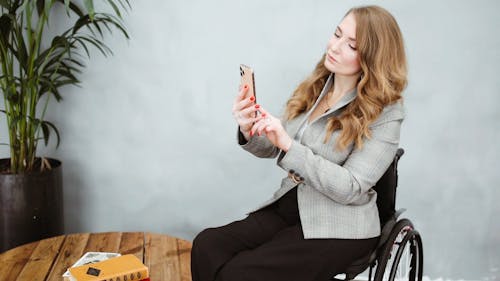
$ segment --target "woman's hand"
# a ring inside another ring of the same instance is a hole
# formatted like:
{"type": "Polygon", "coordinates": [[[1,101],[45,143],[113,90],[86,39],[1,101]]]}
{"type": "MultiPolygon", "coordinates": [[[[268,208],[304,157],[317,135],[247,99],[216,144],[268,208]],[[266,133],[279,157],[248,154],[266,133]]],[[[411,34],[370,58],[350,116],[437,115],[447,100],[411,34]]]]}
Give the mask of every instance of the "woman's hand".
{"type": "Polygon", "coordinates": [[[256,113],[259,109],[259,105],[255,105],[255,96],[246,97],[249,87],[248,85],[243,85],[243,88],[240,84],[240,91],[233,102],[232,113],[240,128],[241,133],[242,133],[247,141],[251,138],[250,131],[253,125],[257,120],[256,113]]]}
{"type": "Polygon", "coordinates": [[[266,136],[275,146],[284,151],[287,152],[290,147],[292,143],[292,140],[286,131],[283,127],[281,121],[277,118],[268,113],[266,110],[259,106],[258,110],[261,114],[256,118],[257,120],[252,127],[250,132],[250,136],[257,134],[258,136],[265,134],[266,136]]]}

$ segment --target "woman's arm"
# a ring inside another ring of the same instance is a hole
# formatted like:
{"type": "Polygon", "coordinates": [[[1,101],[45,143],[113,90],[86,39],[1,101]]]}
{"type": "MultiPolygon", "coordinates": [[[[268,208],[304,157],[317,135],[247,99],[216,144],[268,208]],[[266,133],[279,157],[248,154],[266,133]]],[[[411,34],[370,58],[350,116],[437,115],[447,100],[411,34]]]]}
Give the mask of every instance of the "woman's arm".
{"type": "Polygon", "coordinates": [[[344,204],[351,204],[356,202],[366,196],[367,191],[376,184],[389,166],[395,156],[399,143],[400,128],[402,120],[402,116],[400,119],[388,121],[371,127],[372,133],[371,138],[365,140],[361,149],[354,149],[343,165],[339,165],[330,161],[319,155],[314,154],[310,148],[294,140],[286,153],[282,153],[278,159],[278,165],[287,171],[292,170],[301,176],[306,184],[316,189],[337,202],[344,204]]]}
{"type": "Polygon", "coordinates": [[[238,142],[241,147],[245,150],[260,158],[274,158],[280,153],[280,149],[273,145],[265,136],[261,136],[255,135],[251,137],[247,140],[238,127],[238,142]]]}
{"type": "Polygon", "coordinates": [[[232,112],[235,119],[238,124],[237,139],[242,148],[261,158],[273,158],[277,156],[280,150],[274,146],[266,137],[258,135],[253,135],[252,128],[255,123],[265,118],[265,114],[257,114],[260,110],[260,105],[255,104],[255,97],[253,96],[247,97],[248,85],[244,85],[240,90],[233,103],[232,112]]]}

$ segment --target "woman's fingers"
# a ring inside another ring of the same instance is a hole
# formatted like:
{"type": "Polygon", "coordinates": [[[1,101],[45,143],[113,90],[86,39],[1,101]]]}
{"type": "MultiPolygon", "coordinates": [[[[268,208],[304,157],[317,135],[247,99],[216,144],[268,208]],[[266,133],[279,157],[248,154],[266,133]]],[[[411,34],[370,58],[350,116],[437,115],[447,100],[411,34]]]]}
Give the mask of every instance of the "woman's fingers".
{"type": "Polygon", "coordinates": [[[260,106],[255,104],[255,97],[251,96],[247,97],[249,85],[245,84],[245,85],[239,87],[239,94],[235,97],[232,108],[232,113],[239,126],[241,131],[248,141],[248,135],[252,128],[255,123],[258,119],[258,115],[257,112],[260,106]]]}
{"type": "Polygon", "coordinates": [[[266,128],[269,127],[275,118],[271,115],[264,109],[260,106],[259,109],[260,114],[259,116],[255,118],[255,123],[251,130],[252,135],[256,134],[260,136],[261,135],[266,132],[266,128]]]}
{"type": "Polygon", "coordinates": [[[235,109],[233,109],[233,114],[236,119],[251,119],[251,122],[256,122],[255,118],[257,115],[256,111],[257,113],[259,110],[259,105],[253,105],[253,106],[250,104],[242,108],[235,107],[235,109]]]}
{"type": "MultiPolygon", "coordinates": [[[[249,89],[249,86],[246,84],[242,86],[240,84],[239,92],[234,101],[234,104],[238,103],[247,99],[247,94],[249,89]]],[[[253,102],[255,100],[254,97],[248,97],[249,98],[253,98],[253,102]]]]}
{"type": "Polygon", "coordinates": [[[255,98],[254,96],[246,97],[245,96],[248,90],[248,85],[247,87],[242,89],[235,99],[233,103],[232,112],[235,117],[238,116],[243,115],[242,110],[252,106],[255,102],[255,98]]]}
{"type": "Polygon", "coordinates": [[[243,100],[246,96],[247,91],[248,93],[249,86],[245,84],[244,86],[240,85],[239,90],[239,94],[237,95],[237,99],[239,100],[243,100]]]}
{"type": "Polygon", "coordinates": [[[260,136],[265,134],[268,139],[277,147],[284,151],[288,151],[292,143],[292,140],[283,127],[280,120],[270,114],[264,109],[260,106],[259,109],[260,115],[255,118],[255,122],[251,128],[249,132],[250,136],[256,135],[260,136]]]}
{"type": "Polygon", "coordinates": [[[249,107],[251,107],[255,105],[255,99],[252,95],[251,97],[247,98],[244,99],[236,103],[235,102],[234,108],[236,111],[240,111],[249,107]]]}
{"type": "Polygon", "coordinates": [[[252,119],[252,122],[256,122],[257,113],[259,110],[260,106],[258,105],[250,105],[240,110],[239,112],[243,117],[248,119],[252,119]]]}

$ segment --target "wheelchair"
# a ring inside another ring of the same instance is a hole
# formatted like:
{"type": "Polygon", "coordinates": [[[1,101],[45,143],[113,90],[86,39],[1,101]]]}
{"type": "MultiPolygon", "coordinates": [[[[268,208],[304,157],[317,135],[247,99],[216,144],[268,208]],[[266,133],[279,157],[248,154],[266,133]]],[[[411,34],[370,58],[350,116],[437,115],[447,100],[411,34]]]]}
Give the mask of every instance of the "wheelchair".
{"type": "MultiPolygon", "coordinates": [[[[400,158],[404,153],[403,149],[399,148],[393,161],[387,170],[373,188],[377,193],[377,205],[379,212],[380,223],[382,227],[381,234],[377,247],[368,255],[356,261],[345,270],[345,280],[352,280],[361,273],[369,269],[369,273],[368,280],[380,281],[385,280],[393,281],[394,280],[416,280],[421,281],[423,272],[423,248],[421,236],[415,228],[410,220],[405,218],[397,220],[405,209],[395,210],[396,192],[398,178],[397,165],[400,158]]],[[[330,280],[340,281],[336,276],[330,280]]]]}

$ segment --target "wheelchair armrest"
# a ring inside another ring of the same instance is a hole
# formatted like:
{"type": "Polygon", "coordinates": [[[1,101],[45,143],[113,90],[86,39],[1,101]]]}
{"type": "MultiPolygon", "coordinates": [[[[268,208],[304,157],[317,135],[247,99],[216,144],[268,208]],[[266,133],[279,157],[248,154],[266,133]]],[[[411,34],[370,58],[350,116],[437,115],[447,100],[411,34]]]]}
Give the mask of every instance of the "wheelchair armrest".
{"type": "Polygon", "coordinates": [[[399,209],[395,212],[394,217],[396,221],[402,213],[406,211],[406,209],[404,208],[400,209],[399,209]]]}

